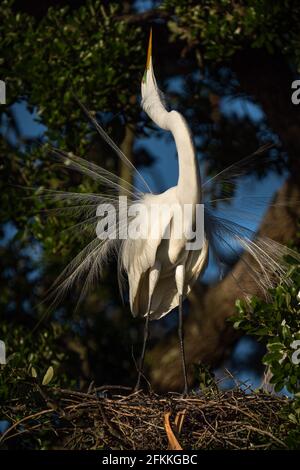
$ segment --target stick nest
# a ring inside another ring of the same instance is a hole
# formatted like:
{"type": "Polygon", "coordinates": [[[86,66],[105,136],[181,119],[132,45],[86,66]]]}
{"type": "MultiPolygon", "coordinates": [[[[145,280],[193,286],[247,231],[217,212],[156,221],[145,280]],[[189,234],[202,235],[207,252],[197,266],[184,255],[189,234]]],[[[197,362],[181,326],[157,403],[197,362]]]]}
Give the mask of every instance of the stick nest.
{"type": "Polygon", "coordinates": [[[85,393],[27,383],[19,398],[8,400],[2,408],[2,418],[10,423],[9,427],[2,435],[1,442],[2,448],[101,449],[145,449],[149,450],[186,449],[283,449],[287,447],[285,442],[289,431],[287,421],[283,416],[282,410],[288,403],[288,399],[260,392],[244,392],[240,389],[225,392],[213,391],[192,394],[186,397],[176,394],[169,394],[162,396],[140,392],[132,393],[124,387],[102,387],[94,388],[85,393]]]}

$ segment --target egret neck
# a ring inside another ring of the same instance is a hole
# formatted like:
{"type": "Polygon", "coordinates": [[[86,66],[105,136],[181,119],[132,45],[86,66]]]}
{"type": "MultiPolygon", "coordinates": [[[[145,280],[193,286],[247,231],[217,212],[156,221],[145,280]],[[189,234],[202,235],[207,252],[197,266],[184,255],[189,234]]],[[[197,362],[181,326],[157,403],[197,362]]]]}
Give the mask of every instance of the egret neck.
{"type": "Polygon", "coordinates": [[[169,130],[172,132],[175,142],[178,154],[179,171],[179,175],[177,187],[178,191],[178,196],[182,204],[195,204],[201,202],[201,182],[199,166],[197,161],[195,148],[190,130],[187,123],[182,115],[176,111],[168,112],[169,118],[167,122],[169,130]]]}

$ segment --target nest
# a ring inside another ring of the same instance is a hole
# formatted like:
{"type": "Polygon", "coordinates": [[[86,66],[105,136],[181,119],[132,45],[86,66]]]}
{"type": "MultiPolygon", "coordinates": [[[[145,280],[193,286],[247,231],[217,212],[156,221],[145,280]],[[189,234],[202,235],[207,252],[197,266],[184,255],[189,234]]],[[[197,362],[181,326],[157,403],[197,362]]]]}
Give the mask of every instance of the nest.
{"type": "Polygon", "coordinates": [[[2,435],[1,444],[4,448],[36,448],[39,441],[39,448],[63,449],[145,449],[149,450],[214,449],[287,449],[285,438],[289,430],[282,413],[283,407],[288,404],[288,399],[260,392],[245,392],[240,389],[223,392],[217,390],[201,393],[195,393],[185,397],[178,394],[169,394],[162,396],[140,392],[132,393],[124,387],[102,387],[94,388],[86,393],[51,387],[42,387],[33,383],[27,387],[26,400],[15,399],[8,401],[2,409],[4,417],[11,425],[2,435]]]}

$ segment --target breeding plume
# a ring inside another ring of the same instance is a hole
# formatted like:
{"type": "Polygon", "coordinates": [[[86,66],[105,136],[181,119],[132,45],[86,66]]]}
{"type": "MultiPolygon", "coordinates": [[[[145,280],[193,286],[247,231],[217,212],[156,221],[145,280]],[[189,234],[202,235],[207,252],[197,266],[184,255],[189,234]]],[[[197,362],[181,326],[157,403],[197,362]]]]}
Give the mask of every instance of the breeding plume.
{"type": "MultiPolygon", "coordinates": [[[[141,86],[142,108],[158,127],[172,133],[178,153],[179,175],[177,185],[160,194],[153,194],[144,179],[118,147],[113,142],[96,120],[84,109],[101,136],[112,148],[123,162],[131,167],[144,186],[143,192],[104,169],[70,153],[66,153],[58,149],[52,149],[52,153],[70,167],[90,177],[107,189],[104,193],[89,194],[45,191],[43,197],[66,201],[66,208],[58,210],[65,214],[74,211],[81,219],[77,226],[91,235],[91,241],[64,270],[57,280],[52,291],[53,301],[57,302],[76,282],[81,286],[80,301],[91,286],[95,286],[100,280],[103,268],[113,254],[118,260],[118,274],[121,291],[124,287],[123,279],[128,279],[130,307],[133,315],[145,317],[144,341],[139,366],[137,389],[140,384],[150,320],[159,319],[178,306],[178,329],[185,393],[188,389],[183,337],[182,302],[206,267],[209,253],[222,266],[225,251],[236,254],[246,250],[255,261],[248,266],[250,275],[264,297],[268,298],[268,289],[280,282],[290,282],[286,275],[288,266],[283,256],[289,254],[299,261],[299,255],[286,247],[270,239],[256,236],[240,222],[241,216],[232,221],[216,212],[214,206],[218,200],[211,201],[207,198],[211,185],[234,182],[255,158],[253,155],[226,169],[206,182],[202,182],[191,131],[184,117],[175,110],[167,110],[155,79],[152,58],[152,34],[150,34],[146,67],[141,86]],[[145,236],[117,236],[132,222],[136,229],[147,227],[145,236]],[[113,216],[111,225],[99,223],[99,207],[113,216]],[[200,246],[195,247],[191,242],[197,235],[197,231],[202,234],[200,246]],[[177,209],[182,210],[184,223],[178,227],[177,209]],[[199,207],[204,207],[204,217],[197,218],[199,207]],[[120,190],[127,198],[125,212],[124,199],[120,200],[120,190]],[[152,206],[156,208],[155,216],[151,215],[152,206]]],[[[248,294],[236,278],[240,291],[239,298],[248,294]]],[[[256,156],[262,154],[265,148],[259,150],[256,156]]],[[[250,195],[247,202],[255,199],[250,195]]]]}

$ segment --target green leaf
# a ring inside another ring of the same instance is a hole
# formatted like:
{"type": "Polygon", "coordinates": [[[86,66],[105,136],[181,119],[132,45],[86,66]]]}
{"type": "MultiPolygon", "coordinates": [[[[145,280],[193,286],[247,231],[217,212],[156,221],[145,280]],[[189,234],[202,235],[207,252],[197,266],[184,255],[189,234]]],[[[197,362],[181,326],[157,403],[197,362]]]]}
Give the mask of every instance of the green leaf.
{"type": "Polygon", "coordinates": [[[278,342],[273,342],[275,343],[269,343],[268,346],[267,345],[269,351],[280,351],[284,347],[282,343],[278,342]]]}
{"type": "Polygon", "coordinates": [[[295,424],[299,423],[298,422],[298,421],[295,415],[291,414],[288,415],[289,420],[295,424]]]}
{"type": "Polygon", "coordinates": [[[239,326],[243,320],[239,320],[235,322],[234,321],[233,327],[236,329],[240,328],[239,327],[239,326]]]}
{"type": "Polygon", "coordinates": [[[54,374],[54,371],[52,366],[50,366],[47,371],[45,375],[44,376],[42,383],[42,385],[48,385],[52,379],[54,374]]]}

